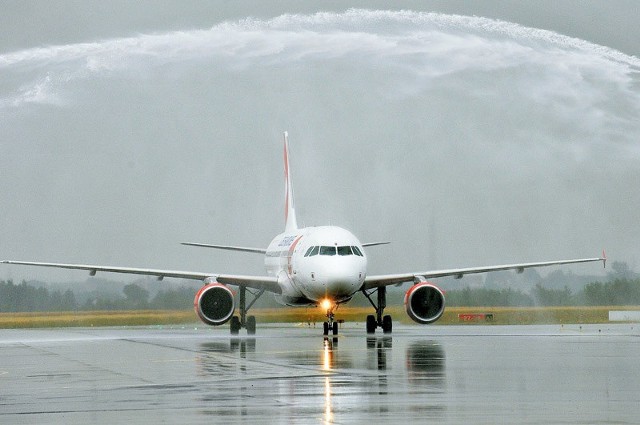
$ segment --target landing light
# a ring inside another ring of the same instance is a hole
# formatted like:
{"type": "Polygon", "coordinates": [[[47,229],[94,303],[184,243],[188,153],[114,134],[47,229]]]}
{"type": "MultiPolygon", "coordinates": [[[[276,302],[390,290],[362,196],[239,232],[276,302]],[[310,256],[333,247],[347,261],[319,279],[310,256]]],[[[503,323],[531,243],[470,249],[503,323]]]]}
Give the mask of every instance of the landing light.
{"type": "Polygon", "coordinates": [[[328,299],[325,299],[321,301],[321,307],[325,310],[329,310],[332,306],[332,302],[328,299]]]}

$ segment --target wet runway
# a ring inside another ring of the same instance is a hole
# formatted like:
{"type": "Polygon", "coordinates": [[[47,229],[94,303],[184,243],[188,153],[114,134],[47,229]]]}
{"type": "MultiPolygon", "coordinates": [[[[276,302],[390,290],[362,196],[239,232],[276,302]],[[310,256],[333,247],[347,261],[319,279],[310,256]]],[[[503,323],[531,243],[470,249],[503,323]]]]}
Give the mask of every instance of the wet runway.
{"type": "Polygon", "coordinates": [[[258,423],[283,424],[330,423],[406,423],[493,424],[497,423],[640,424],[640,330],[638,324],[583,326],[395,326],[393,337],[366,337],[363,324],[346,324],[339,338],[324,340],[320,329],[277,324],[260,326],[256,338],[230,337],[227,330],[198,327],[62,329],[40,330],[0,330],[0,423],[14,424],[57,423],[75,424],[98,423],[258,423]]]}

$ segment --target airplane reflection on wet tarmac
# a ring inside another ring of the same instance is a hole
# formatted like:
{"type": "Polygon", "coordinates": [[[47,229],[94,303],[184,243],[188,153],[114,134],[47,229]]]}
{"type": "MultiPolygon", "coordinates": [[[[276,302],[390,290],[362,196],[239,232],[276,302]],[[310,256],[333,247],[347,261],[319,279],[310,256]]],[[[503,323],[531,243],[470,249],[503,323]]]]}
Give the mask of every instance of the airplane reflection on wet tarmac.
{"type": "MultiPolygon", "coordinates": [[[[434,341],[424,340],[414,342],[406,348],[406,364],[407,370],[433,379],[444,372],[445,355],[443,347],[434,341]]],[[[314,366],[321,366],[323,371],[331,371],[342,368],[350,368],[354,366],[346,355],[341,364],[338,353],[339,337],[324,337],[320,356],[315,350],[295,352],[288,357],[300,364],[314,366]]],[[[368,369],[387,370],[387,358],[386,353],[393,348],[393,336],[366,336],[367,360],[368,369]],[[370,355],[375,353],[375,359],[370,355]]],[[[205,343],[201,345],[203,353],[239,353],[240,358],[247,359],[247,353],[256,353],[256,337],[231,337],[228,344],[219,341],[205,343]]]]}
{"type": "Polygon", "coordinates": [[[206,422],[278,424],[320,422],[330,423],[363,422],[374,416],[378,422],[440,423],[640,423],[637,410],[640,381],[637,353],[640,348],[639,327],[621,324],[604,327],[582,326],[477,327],[433,326],[428,337],[417,326],[398,326],[392,336],[367,336],[362,330],[346,327],[339,337],[322,339],[312,330],[284,325],[265,326],[265,332],[256,337],[229,337],[226,332],[197,329],[118,328],[106,329],[0,330],[0,423],[113,423],[206,422]]]}
{"type": "MultiPolygon", "coordinates": [[[[343,375],[348,371],[356,368],[354,356],[361,358],[362,351],[350,347],[343,352],[339,350],[340,337],[325,337],[316,349],[289,350],[285,353],[278,353],[291,362],[290,366],[296,365],[306,367],[318,368],[324,373],[320,378],[322,382],[324,414],[322,419],[326,423],[334,423],[332,404],[333,398],[340,393],[332,389],[336,385],[343,387],[350,385],[343,375]]],[[[422,393],[427,388],[434,392],[440,392],[444,389],[445,369],[445,357],[444,348],[434,340],[416,340],[405,347],[406,382],[411,386],[420,387],[422,393]]],[[[393,349],[393,336],[367,336],[364,342],[366,352],[364,357],[367,370],[378,372],[374,380],[368,379],[365,383],[369,390],[376,389],[377,394],[381,396],[387,395],[389,391],[389,377],[386,372],[390,368],[388,356],[390,357],[393,349]]],[[[219,362],[219,355],[238,355],[239,359],[246,360],[256,356],[256,346],[257,342],[255,337],[231,337],[228,342],[216,341],[201,344],[201,353],[207,354],[200,360],[201,373],[218,376],[221,368],[227,368],[219,362]]],[[[250,375],[255,373],[255,369],[249,371],[246,364],[239,362],[238,371],[250,375]]],[[[302,374],[296,378],[311,380],[317,380],[319,376],[306,376],[302,374]]],[[[314,387],[310,381],[306,384],[288,383],[292,387],[305,386],[314,387]]],[[[248,415],[248,405],[240,408],[240,416],[248,415]]],[[[382,404],[378,413],[388,411],[382,404]]],[[[377,403],[369,407],[374,410],[377,403]]],[[[243,391],[249,389],[243,386],[243,391]]]]}

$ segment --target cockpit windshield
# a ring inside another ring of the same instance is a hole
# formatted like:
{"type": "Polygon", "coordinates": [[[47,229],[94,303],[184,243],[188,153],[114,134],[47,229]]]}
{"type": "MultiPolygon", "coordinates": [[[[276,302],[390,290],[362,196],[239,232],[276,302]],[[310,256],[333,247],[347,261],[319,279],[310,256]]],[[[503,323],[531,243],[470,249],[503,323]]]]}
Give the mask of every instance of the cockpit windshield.
{"type": "Polygon", "coordinates": [[[336,255],[336,247],[334,246],[321,246],[320,249],[320,255],[323,255],[332,256],[336,255]]]}
{"type": "Polygon", "coordinates": [[[342,256],[353,255],[352,251],[350,246],[338,246],[337,249],[338,255],[342,256]]]}
{"type": "Polygon", "coordinates": [[[336,254],[342,256],[347,256],[354,255],[362,257],[364,256],[361,251],[357,246],[313,246],[308,248],[304,255],[305,257],[309,257],[318,255],[331,256],[335,256],[336,254]]]}

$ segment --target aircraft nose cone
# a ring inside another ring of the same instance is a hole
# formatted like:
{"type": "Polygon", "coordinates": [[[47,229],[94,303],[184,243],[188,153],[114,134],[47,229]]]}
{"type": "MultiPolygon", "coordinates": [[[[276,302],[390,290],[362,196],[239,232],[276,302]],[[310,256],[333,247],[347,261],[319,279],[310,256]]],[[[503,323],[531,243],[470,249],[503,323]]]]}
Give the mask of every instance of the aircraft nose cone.
{"type": "Polygon", "coordinates": [[[331,295],[335,297],[341,297],[350,296],[358,290],[360,283],[360,272],[347,269],[338,268],[332,270],[326,274],[326,289],[327,295],[331,295]]]}

